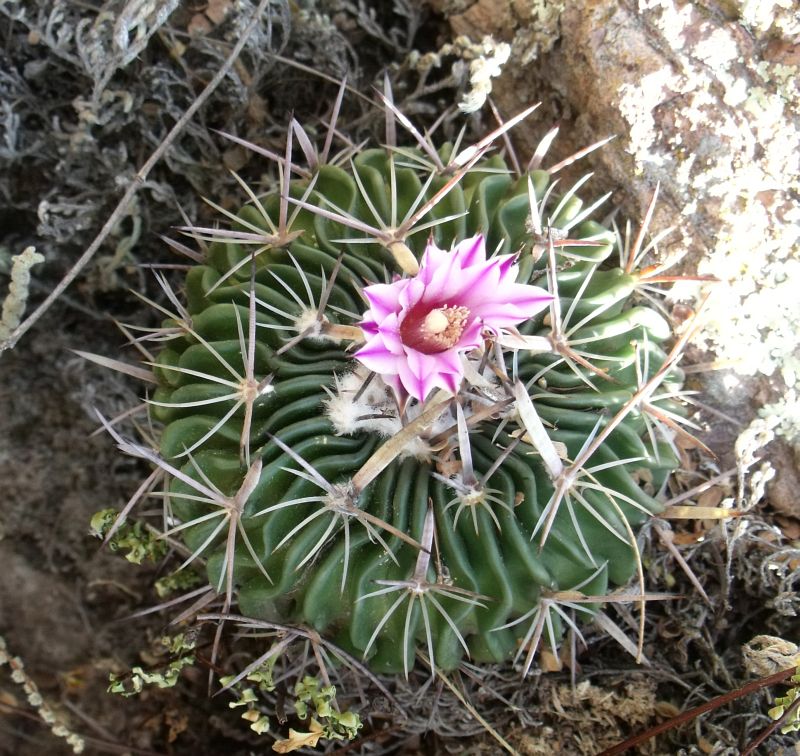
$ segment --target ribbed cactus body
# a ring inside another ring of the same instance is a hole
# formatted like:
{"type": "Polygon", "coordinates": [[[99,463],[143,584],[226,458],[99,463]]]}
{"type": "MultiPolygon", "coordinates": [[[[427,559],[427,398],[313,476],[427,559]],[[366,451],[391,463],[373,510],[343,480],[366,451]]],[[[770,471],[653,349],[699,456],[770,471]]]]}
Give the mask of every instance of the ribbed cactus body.
{"type": "MultiPolygon", "coordinates": [[[[381,540],[355,518],[327,510],[319,484],[299,473],[299,456],[331,484],[345,486],[386,439],[373,430],[340,435],[329,417],[330,397],[355,366],[348,343],[312,335],[280,351],[314,309],[334,275],[325,315],[330,322],[355,325],[365,308],[361,288],[399,272],[383,244],[347,242],[366,235],[302,207],[290,227],[299,234],[286,247],[261,249],[250,264],[253,248],[231,242],[213,242],[205,264],[190,269],[184,286],[192,330],[169,341],[157,357],[157,391],[151,415],[163,424],[161,455],[196,481],[208,480],[227,496],[236,493],[248,469],[239,449],[246,407],[241,406],[210,434],[235,405],[235,398],[217,403],[244,374],[252,274],[256,306],[255,379],[273,376],[268,390],[254,402],[248,448],[264,464],[241,521],[250,546],[237,539],[233,571],[241,614],[313,627],[381,671],[401,671],[417,647],[433,649],[436,666],[453,669],[465,655],[462,637],[473,660],[504,660],[516,651],[530,623],[506,626],[535,608],[543,592],[580,587],[585,595],[600,595],[631,578],[637,561],[622,516],[635,528],[661,508],[653,496],[676,463],[669,446],[649,436],[639,410],[631,411],[591,457],[595,487],[582,488],[582,500],[561,505],[543,547],[536,531],[555,486],[533,445],[516,441],[520,426],[496,418],[477,423],[469,435],[475,472],[479,479],[516,443],[486,484],[495,499],[483,503],[459,500],[456,489],[443,481],[454,474],[436,453],[399,456],[357,496],[356,506],[420,542],[430,505],[437,534],[426,580],[463,593],[431,593],[418,600],[404,587],[379,593],[387,581],[408,581],[420,551],[388,530],[375,526],[381,540]],[[390,618],[372,635],[393,607],[390,618]]],[[[661,345],[671,332],[658,312],[631,300],[637,279],[611,262],[615,235],[589,219],[569,228],[570,238],[590,241],[558,255],[557,281],[562,313],[569,313],[571,343],[586,344],[592,364],[607,371],[610,381],[580,365],[568,366],[558,354],[520,351],[506,365],[525,384],[551,439],[573,460],[593,433],[632,397],[640,381],[644,352],[652,374],[665,358],[661,345]]],[[[478,164],[420,222],[450,218],[404,240],[419,258],[430,234],[441,249],[479,233],[485,234],[489,252],[519,253],[520,281],[546,287],[547,243],[532,237],[527,176],[515,179],[498,156],[478,164]]],[[[450,176],[432,178],[419,151],[372,149],[359,153],[347,168],[322,166],[310,192],[308,179],[292,182],[291,197],[374,224],[394,225],[441,189],[450,176]]],[[[171,510],[179,521],[196,523],[180,532],[187,546],[207,556],[210,581],[216,586],[227,569],[224,533],[205,502],[192,500],[193,489],[173,478],[171,510]]],[[[238,231],[266,228],[264,211],[278,224],[280,199],[276,192],[263,198],[263,211],[251,203],[240,210],[238,231]]],[[[571,195],[563,201],[551,197],[547,206],[552,228],[565,228],[581,212],[582,201],[571,195]]],[[[548,335],[548,314],[541,313],[519,327],[524,335],[548,335]]],[[[537,170],[529,175],[540,202],[548,188],[549,174],[537,170]]],[[[675,390],[682,376],[675,370],[664,385],[675,390]]],[[[555,637],[563,631],[556,613],[550,620],[555,637]]],[[[659,406],[675,410],[669,400],[653,400],[659,406]]],[[[364,392],[379,391],[374,381],[364,392]]]]}

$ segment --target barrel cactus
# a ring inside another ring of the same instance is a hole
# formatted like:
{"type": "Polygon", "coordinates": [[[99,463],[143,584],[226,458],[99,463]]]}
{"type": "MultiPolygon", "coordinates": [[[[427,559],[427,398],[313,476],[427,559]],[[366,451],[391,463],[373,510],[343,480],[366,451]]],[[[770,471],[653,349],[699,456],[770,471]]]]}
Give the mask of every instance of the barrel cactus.
{"type": "Polygon", "coordinates": [[[147,398],[151,422],[159,431],[158,451],[115,436],[124,450],[154,462],[153,476],[142,489],[165,500],[165,536],[182,541],[191,561],[205,559],[210,585],[247,617],[310,627],[379,672],[408,672],[418,656],[433,668],[452,669],[462,662],[522,658],[526,672],[543,639],[552,645],[597,611],[603,597],[640,571],[634,531],[663,506],[654,498],[677,463],[673,440],[680,424],[678,349],[664,349],[672,328],[644,293],[659,280],[660,268],[639,269],[643,235],[627,247],[593,217],[600,201],[585,206],[577,194],[584,180],[560,194],[555,176],[564,164],[543,169],[544,145],[524,169],[508,163],[493,147],[513,121],[466,149],[422,137],[387,101],[389,146],[347,150],[331,159],[332,129],[320,152],[296,122],[289,129],[285,156],[269,155],[278,165],[276,185],[262,196],[240,181],[247,201],[236,214],[223,210],[226,228],[185,227],[201,252],[172,243],[192,257],[182,300],[159,278],[172,304],[159,307],[166,320],[151,339],[160,345],[144,376],[156,385],[147,398]],[[397,146],[392,136],[397,119],[415,135],[415,147],[397,146]],[[306,167],[293,162],[294,139],[305,154],[306,167]]]}

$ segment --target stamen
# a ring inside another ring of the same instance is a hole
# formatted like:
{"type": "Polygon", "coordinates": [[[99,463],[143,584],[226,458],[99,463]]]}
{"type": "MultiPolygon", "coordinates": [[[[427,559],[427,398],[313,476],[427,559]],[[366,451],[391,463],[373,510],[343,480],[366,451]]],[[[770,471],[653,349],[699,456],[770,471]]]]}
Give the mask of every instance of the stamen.
{"type": "Polygon", "coordinates": [[[469,308],[465,306],[445,306],[431,310],[423,316],[417,315],[414,311],[410,312],[400,327],[401,338],[405,344],[425,354],[434,354],[451,348],[458,342],[466,326],[470,313],[469,308]]]}

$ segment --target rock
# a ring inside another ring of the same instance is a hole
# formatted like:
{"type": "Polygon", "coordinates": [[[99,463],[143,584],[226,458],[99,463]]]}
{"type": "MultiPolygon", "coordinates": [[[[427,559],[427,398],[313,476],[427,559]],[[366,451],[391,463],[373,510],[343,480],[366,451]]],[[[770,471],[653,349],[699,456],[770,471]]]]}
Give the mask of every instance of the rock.
{"type": "MultiPolygon", "coordinates": [[[[767,491],[769,502],[776,512],[787,517],[800,521],[800,464],[800,454],[797,447],[793,448],[788,444],[776,440],[766,449],[766,455],[775,469],[776,474],[773,480],[768,484],[767,491]]],[[[785,529],[789,529],[788,522],[785,529]]]]}
{"type": "MultiPolygon", "coordinates": [[[[796,407],[800,390],[800,355],[796,347],[800,323],[800,206],[795,202],[800,183],[800,19],[790,1],[675,3],[670,0],[574,0],[568,3],[543,0],[480,0],[472,4],[437,0],[432,4],[449,17],[454,33],[474,35],[494,34],[512,43],[512,56],[493,88],[492,99],[507,118],[539,99],[543,104],[529,123],[515,129],[514,137],[522,156],[530,154],[548,126],[560,121],[562,128],[548,165],[612,133],[618,138],[574,166],[573,178],[593,169],[596,175],[588,186],[596,194],[613,190],[612,200],[634,223],[643,217],[657,184],[661,193],[651,227],[653,235],[672,226],[675,230],[660,244],[659,255],[684,256],[678,270],[717,276],[721,281],[706,309],[704,335],[697,344],[714,350],[719,361],[744,376],[772,376],[769,394],[777,394],[784,423],[778,431],[791,443],[800,441],[796,407]]],[[[762,404],[751,395],[732,413],[746,425],[762,404]]],[[[701,295],[699,283],[681,283],[673,295],[697,301],[701,295]]],[[[778,477],[771,487],[781,491],[778,477]]]]}

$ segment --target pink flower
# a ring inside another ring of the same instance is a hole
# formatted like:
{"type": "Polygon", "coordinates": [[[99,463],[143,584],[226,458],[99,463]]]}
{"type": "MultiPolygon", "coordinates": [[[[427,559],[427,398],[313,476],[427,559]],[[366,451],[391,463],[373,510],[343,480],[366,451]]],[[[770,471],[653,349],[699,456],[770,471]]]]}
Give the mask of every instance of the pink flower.
{"type": "Polygon", "coordinates": [[[540,288],[516,282],[518,271],[514,255],[494,256],[487,261],[484,236],[479,235],[459,243],[449,252],[437,248],[432,242],[427,245],[417,276],[397,280],[390,284],[374,284],[363,289],[370,306],[360,324],[367,342],[354,356],[368,368],[375,372],[401,396],[406,393],[422,402],[435,386],[456,394],[463,374],[460,355],[482,345],[485,330],[495,335],[530,318],[549,304],[552,295],[540,288]]]}

